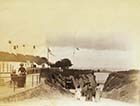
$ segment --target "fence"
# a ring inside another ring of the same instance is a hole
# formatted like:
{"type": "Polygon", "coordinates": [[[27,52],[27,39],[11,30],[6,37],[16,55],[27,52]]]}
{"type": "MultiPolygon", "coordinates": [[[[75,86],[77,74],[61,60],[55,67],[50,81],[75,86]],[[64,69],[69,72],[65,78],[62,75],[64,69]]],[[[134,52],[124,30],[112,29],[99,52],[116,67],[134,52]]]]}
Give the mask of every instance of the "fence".
{"type": "Polygon", "coordinates": [[[27,88],[25,87],[30,88],[31,88],[40,84],[40,75],[38,74],[28,74],[26,75],[20,75],[8,76],[4,76],[0,78],[3,79],[7,79],[7,83],[6,81],[3,85],[0,86],[5,86],[5,88],[12,89],[13,89],[13,92],[17,91],[15,90],[21,88],[27,88]]]}
{"type": "Polygon", "coordinates": [[[40,82],[41,81],[40,76],[39,74],[32,74],[32,88],[34,85],[38,85],[40,82]]]}

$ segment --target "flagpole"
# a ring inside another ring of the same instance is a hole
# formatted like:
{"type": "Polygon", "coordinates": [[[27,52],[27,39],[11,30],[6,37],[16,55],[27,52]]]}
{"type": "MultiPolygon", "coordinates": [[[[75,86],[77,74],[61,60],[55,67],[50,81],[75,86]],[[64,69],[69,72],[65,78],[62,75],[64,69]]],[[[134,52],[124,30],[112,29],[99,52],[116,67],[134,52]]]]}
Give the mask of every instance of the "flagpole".
{"type": "Polygon", "coordinates": [[[76,58],[75,60],[76,56],[76,45],[77,47],[76,42],[76,38],[77,32],[78,31],[74,32],[73,43],[73,63],[75,66],[76,60],[76,58]]]}
{"type": "Polygon", "coordinates": [[[73,64],[75,64],[75,48],[73,46],[73,64]]]}
{"type": "Polygon", "coordinates": [[[74,32],[73,41],[73,65],[75,65],[75,34],[74,32]]]}
{"type": "Polygon", "coordinates": [[[46,45],[47,49],[47,57],[49,63],[49,41],[47,39],[46,41],[47,47],[46,45]]]}
{"type": "Polygon", "coordinates": [[[47,58],[49,62],[49,48],[47,48],[47,58]]]}

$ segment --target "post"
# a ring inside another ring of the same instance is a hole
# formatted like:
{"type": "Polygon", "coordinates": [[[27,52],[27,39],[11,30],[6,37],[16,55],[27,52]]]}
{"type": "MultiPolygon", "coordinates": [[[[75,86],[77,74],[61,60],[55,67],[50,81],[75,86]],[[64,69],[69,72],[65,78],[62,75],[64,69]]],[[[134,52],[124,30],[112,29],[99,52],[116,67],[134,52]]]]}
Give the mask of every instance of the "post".
{"type": "Polygon", "coordinates": [[[38,75],[36,75],[36,85],[38,85],[38,75]]]}
{"type": "Polygon", "coordinates": [[[7,67],[7,72],[9,72],[9,69],[8,64],[7,62],[7,66],[6,69],[7,67]]]}
{"type": "Polygon", "coordinates": [[[12,81],[14,85],[13,90],[15,93],[15,81],[12,81]]]}
{"type": "Polygon", "coordinates": [[[32,74],[32,88],[34,84],[34,76],[32,74]]]}
{"type": "Polygon", "coordinates": [[[3,61],[3,65],[2,63],[3,67],[2,73],[3,71],[4,73],[4,66],[5,66],[3,61]]]}
{"type": "Polygon", "coordinates": [[[37,76],[38,82],[39,85],[39,75],[37,75],[38,77],[37,76]]]}
{"type": "Polygon", "coordinates": [[[12,71],[12,67],[10,63],[10,73],[12,71]]]}
{"type": "Polygon", "coordinates": [[[75,66],[75,51],[73,47],[73,63],[75,66]]]}
{"type": "Polygon", "coordinates": [[[41,81],[41,75],[39,73],[39,84],[41,81]]]}
{"type": "Polygon", "coordinates": [[[0,65],[0,73],[1,71],[1,63],[0,65]]]}
{"type": "Polygon", "coordinates": [[[47,50],[47,58],[49,62],[49,50],[47,50]]]}

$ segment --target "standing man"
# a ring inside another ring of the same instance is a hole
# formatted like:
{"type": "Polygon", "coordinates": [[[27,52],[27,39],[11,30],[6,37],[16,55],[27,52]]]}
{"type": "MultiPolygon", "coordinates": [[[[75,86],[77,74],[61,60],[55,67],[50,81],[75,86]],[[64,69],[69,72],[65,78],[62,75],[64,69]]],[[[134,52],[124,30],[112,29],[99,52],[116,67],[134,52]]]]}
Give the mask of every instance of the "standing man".
{"type": "Polygon", "coordinates": [[[22,62],[20,65],[20,69],[19,67],[18,72],[20,72],[20,75],[26,75],[26,69],[24,68],[24,64],[22,62]]]}
{"type": "Polygon", "coordinates": [[[11,74],[11,78],[10,85],[11,88],[14,83],[14,87],[15,85],[16,84],[18,75],[16,74],[16,70],[13,70],[11,74]]]}
{"type": "Polygon", "coordinates": [[[24,64],[22,62],[20,65],[20,69],[19,67],[18,72],[20,72],[20,74],[19,78],[23,80],[20,80],[23,82],[21,82],[24,86],[26,82],[26,69],[24,68],[24,64]]]}

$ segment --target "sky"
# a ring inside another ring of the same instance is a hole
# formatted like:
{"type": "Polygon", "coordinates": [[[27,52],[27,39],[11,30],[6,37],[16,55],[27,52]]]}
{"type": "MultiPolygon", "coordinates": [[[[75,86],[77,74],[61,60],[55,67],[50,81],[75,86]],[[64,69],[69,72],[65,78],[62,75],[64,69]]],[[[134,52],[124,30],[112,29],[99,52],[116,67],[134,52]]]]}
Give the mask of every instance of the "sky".
{"type": "Polygon", "coordinates": [[[0,38],[2,39],[0,43],[0,51],[7,51],[14,52],[16,51],[11,50],[12,48],[8,43],[9,40],[11,40],[13,45],[19,45],[19,48],[16,52],[22,53],[27,54],[33,54],[42,56],[46,56],[47,52],[47,47],[51,48],[52,52],[55,56],[50,56],[50,60],[54,62],[59,59],[65,58],[66,57],[71,59],[75,67],[92,68],[106,68],[125,68],[129,69],[132,68],[136,68],[140,69],[140,47],[139,49],[140,41],[140,19],[140,13],[139,15],[140,7],[140,0],[77,0],[16,0],[0,0],[0,38]],[[31,49],[33,45],[36,45],[36,50],[31,49]],[[22,46],[24,43],[26,46],[23,50],[22,46]],[[79,47],[79,50],[74,49],[79,47]]]}

